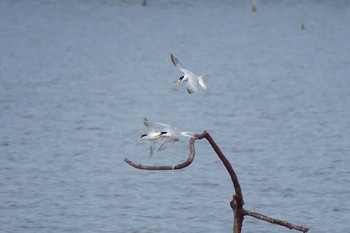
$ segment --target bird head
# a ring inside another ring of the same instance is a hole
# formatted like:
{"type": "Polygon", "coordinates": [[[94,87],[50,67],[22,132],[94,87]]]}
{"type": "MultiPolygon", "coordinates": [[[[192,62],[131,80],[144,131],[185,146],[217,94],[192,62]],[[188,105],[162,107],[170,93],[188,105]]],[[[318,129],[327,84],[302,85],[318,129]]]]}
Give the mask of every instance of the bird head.
{"type": "Polygon", "coordinates": [[[139,142],[140,141],[144,139],[147,135],[148,134],[142,134],[138,139],[137,141],[139,142]]]}
{"type": "Polygon", "coordinates": [[[163,131],[161,133],[160,131],[160,136],[165,135],[169,132],[163,131]]]}
{"type": "Polygon", "coordinates": [[[177,81],[176,85],[179,86],[182,81],[183,81],[184,77],[185,76],[181,76],[177,81]]]}

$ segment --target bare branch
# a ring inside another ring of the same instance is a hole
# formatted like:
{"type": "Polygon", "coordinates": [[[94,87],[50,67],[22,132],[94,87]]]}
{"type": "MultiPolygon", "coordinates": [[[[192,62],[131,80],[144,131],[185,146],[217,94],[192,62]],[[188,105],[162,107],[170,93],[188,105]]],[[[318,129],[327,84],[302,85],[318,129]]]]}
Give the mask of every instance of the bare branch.
{"type": "Polygon", "coordinates": [[[254,211],[243,209],[244,215],[248,215],[258,219],[266,221],[273,224],[277,224],[283,226],[284,226],[290,229],[293,229],[304,232],[308,232],[309,228],[307,228],[303,226],[301,226],[284,221],[277,219],[271,218],[267,216],[261,214],[254,211]]]}
{"type": "Polygon", "coordinates": [[[199,139],[203,137],[206,138],[218,156],[221,160],[228,172],[230,176],[235,190],[235,194],[233,197],[233,201],[231,202],[231,206],[233,210],[234,214],[233,213],[234,218],[233,220],[234,224],[233,231],[235,233],[240,233],[242,228],[244,217],[244,215],[242,211],[243,209],[244,202],[243,197],[237,175],[236,174],[233,168],[219,147],[207,131],[203,131],[205,132],[199,136],[201,136],[199,139]]]}
{"type": "Polygon", "coordinates": [[[230,176],[235,190],[236,196],[238,202],[237,203],[238,208],[240,208],[242,207],[244,203],[243,200],[243,196],[240,185],[238,179],[238,178],[233,168],[230,163],[224,155],[219,147],[216,143],[212,138],[209,133],[205,131],[205,135],[204,136],[211,145],[214,150],[221,160],[228,172],[230,176]]]}
{"type": "Polygon", "coordinates": [[[238,178],[233,168],[216,143],[207,131],[205,131],[201,134],[194,135],[194,137],[190,139],[189,144],[190,153],[188,159],[182,163],[173,166],[169,165],[151,166],[147,166],[140,164],[134,163],[126,158],[123,160],[130,165],[138,169],[153,170],[172,170],[185,168],[191,164],[194,158],[195,154],[195,149],[194,144],[195,140],[205,138],[210,144],[224,165],[230,175],[234,187],[235,193],[230,204],[232,209],[234,213],[234,222],[233,233],[241,233],[244,216],[247,215],[275,224],[276,224],[292,229],[298,230],[304,232],[308,232],[308,228],[301,226],[277,219],[274,219],[269,217],[250,210],[243,209],[244,202],[242,193],[238,178]]]}
{"type": "Polygon", "coordinates": [[[144,165],[136,163],[133,162],[126,158],[124,160],[125,162],[134,167],[138,169],[149,170],[170,170],[181,169],[186,167],[190,165],[194,159],[195,154],[195,150],[194,143],[196,139],[196,137],[189,139],[189,148],[190,152],[187,160],[182,163],[174,165],[144,165]]]}

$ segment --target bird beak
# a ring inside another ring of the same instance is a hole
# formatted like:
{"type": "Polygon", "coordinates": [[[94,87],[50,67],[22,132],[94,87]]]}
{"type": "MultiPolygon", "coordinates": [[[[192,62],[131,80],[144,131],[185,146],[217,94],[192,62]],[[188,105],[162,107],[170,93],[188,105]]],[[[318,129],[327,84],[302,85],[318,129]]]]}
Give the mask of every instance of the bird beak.
{"type": "Polygon", "coordinates": [[[181,82],[182,81],[178,80],[177,79],[176,86],[179,86],[181,82]]]}

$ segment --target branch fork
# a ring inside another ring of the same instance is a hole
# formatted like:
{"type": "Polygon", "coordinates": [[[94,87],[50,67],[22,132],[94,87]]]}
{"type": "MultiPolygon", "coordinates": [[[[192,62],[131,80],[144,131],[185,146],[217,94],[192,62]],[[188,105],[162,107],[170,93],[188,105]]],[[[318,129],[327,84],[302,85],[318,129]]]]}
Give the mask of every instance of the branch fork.
{"type": "Polygon", "coordinates": [[[243,196],[240,185],[238,181],[238,178],[233,168],[230,163],[221,151],[219,147],[215,142],[207,131],[205,131],[201,134],[197,134],[189,140],[189,148],[190,152],[187,160],[181,163],[174,165],[160,165],[156,166],[150,165],[144,165],[133,162],[126,158],[123,160],[127,163],[135,168],[139,169],[150,170],[175,170],[184,168],[188,166],[193,162],[195,155],[195,149],[194,144],[195,140],[199,139],[200,140],[204,138],[208,141],[218,156],[221,160],[228,172],[231,178],[235,192],[231,201],[230,205],[234,213],[233,226],[233,233],[241,233],[244,216],[248,215],[258,219],[266,221],[273,224],[277,224],[286,227],[290,229],[294,229],[303,232],[308,232],[309,228],[291,223],[281,220],[272,218],[256,212],[255,211],[247,210],[243,208],[244,203],[243,196]]]}

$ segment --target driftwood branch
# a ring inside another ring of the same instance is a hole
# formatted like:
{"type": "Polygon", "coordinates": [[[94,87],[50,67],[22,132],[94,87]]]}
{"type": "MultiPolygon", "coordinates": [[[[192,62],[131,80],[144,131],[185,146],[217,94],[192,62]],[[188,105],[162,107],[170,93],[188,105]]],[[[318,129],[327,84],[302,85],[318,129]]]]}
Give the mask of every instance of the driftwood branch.
{"type": "Polygon", "coordinates": [[[308,228],[301,226],[277,219],[274,219],[251,210],[247,210],[243,208],[244,202],[242,193],[238,178],[233,168],[218,146],[207,131],[205,131],[201,134],[196,134],[189,142],[189,148],[190,152],[187,160],[179,164],[173,165],[148,166],[140,164],[135,163],[126,158],[123,160],[128,164],[138,169],[151,170],[171,170],[180,169],[184,168],[188,166],[193,162],[195,154],[195,149],[194,144],[195,140],[205,138],[210,144],[218,156],[221,160],[228,172],[231,178],[235,192],[235,194],[230,204],[231,207],[234,213],[234,222],[233,233],[241,233],[244,216],[247,215],[251,216],[255,218],[269,222],[273,224],[277,224],[288,228],[293,229],[304,232],[308,232],[308,228]]]}
{"type": "Polygon", "coordinates": [[[309,229],[303,226],[301,226],[284,221],[277,219],[271,218],[267,216],[261,214],[254,211],[243,209],[244,215],[248,215],[258,219],[266,221],[273,224],[277,224],[283,226],[284,226],[290,229],[293,229],[304,232],[308,232],[309,229]]]}
{"type": "MultiPolygon", "coordinates": [[[[242,193],[240,185],[238,181],[238,178],[233,168],[230,163],[224,155],[219,147],[206,130],[201,136],[202,136],[207,139],[207,140],[210,144],[221,160],[228,172],[231,178],[235,192],[235,194],[233,198],[235,204],[235,208],[232,208],[234,213],[233,215],[234,217],[233,221],[234,223],[233,232],[236,233],[240,233],[242,228],[244,218],[243,209],[244,202],[242,193]]],[[[197,138],[200,139],[202,138],[197,138]]]]}
{"type": "Polygon", "coordinates": [[[149,170],[173,170],[185,168],[191,164],[193,160],[195,155],[195,151],[194,142],[196,139],[196,137],[194,137],[190,139],[189,144],[189,148],[190,152],[187,160],[179,164],[173,165],[147,165],[149,166],[135,163],[126,158],[124,160],[125,162],[134,167],[138,169],[149,170]]]}

